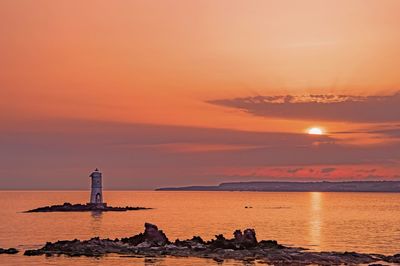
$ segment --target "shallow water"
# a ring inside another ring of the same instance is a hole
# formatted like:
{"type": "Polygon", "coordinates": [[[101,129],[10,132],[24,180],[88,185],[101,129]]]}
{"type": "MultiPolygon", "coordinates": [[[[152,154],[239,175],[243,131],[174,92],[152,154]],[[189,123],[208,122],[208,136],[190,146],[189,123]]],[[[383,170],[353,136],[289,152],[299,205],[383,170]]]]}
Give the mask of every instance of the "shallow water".
{"type": "MultiPolygon", "coordinates": [[[[109,212],[100,214],[84,213],[22,213],[23,211],[45,205],[60,204],[67,201],[73,203],[87,203],[89,193],[85,191],[0,191],[0,247],[15,247],[21,250],[40,247],[48,241],[54,241],[62,239],[86,239],[96,236],[113,238],[130,236],[143,231],[144,222],[150,222],[158,225],[166,233],[170,240],[190,238],[194,235],[199,235],[206,239],[212,238],[215,234],[220,233],[230,236],[235,229],[255,228],[258,239],[274,239],[283,244],[310,248],[314,250],[339,251],[351,251],[389,254],[400,253],[400,194],[388,193],[338,193],[302,192],[298,193],[262,192],[178,192],[134,191],[105,191],[105,199],[111,206],[140,206],[156,208],[151,210],[124,212],[109,212]]],[[[155,259],[124,258],[114,255],[99,259],[88,258],[44,257],[23,257],[22,252],[18,255],[0,255],[0,265],[179,265],[217,265],[213,260],[177,258],[155,259]]],[[[223,265],[244,265],[240,262],[230,261],[223,265]]]]}

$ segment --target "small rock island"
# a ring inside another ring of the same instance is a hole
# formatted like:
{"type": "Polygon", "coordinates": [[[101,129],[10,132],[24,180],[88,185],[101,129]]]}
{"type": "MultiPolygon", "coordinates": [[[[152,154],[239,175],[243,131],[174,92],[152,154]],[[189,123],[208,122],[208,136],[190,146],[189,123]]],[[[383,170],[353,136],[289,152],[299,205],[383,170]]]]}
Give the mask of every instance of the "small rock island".
{"type": "Polygon", "coordinates": [[[107,203],[103,202],[102,179],[102,174],[97,168],[90,174],[91,180],[91,189],[90,202],[86,204],[72,204],[67,202],[61,205],[56,205],[41,207],[34,209],[26,211],[27,213],[40,212],[77,212],[94,211],[98,212],[117,211],[124,211],[147,210],[152,208],[138,207],[128,207],[130,206],[122,207],[116,207],[108,206],[107,203]]]}
{"type": "Polygon", "coordinates": [[[13,248],[0,248],[0,254],[17,254],[19,251],[17,249],[13,248]]]}
{"type": "Polygon", "coordinates": [[[130,206],[122,207],[116,207],[108,206],[104,204],[100,206],[88,203],[89,204],[72,204],[67,202],[61,205],[56,205],[41,207],[34,209],[26,211],[27,213],[40,212],[79,212],[92,211],[96,212],[119,211],[126,211],[143,210],[147,210],[152,208],[138,207],[128,207],[130,206]]]}
{"type": "Polygon", "coordinates": [[[377,263],[381,262],[392,263],[400,263],[400,254],[389,256],[377,254],[370,254],[351,252],[314,252],[302,248],[288,247],[282,245],[273,240],[265,240],[257,241],[255,229],[237,230],[233,233],[233,239],[228,239],[220,234],[210,241],[204,241],[201,237],[197,236],[187,240],[176,240],[172,243],[161,229],[160,231],[157,226],[149,223],[145,223],[145,232],[130,237],[119,239],[101,239],[97,237],[87,240],[82,241],[77,239],[60,241],[52,243],[48,242],[42,248],[34,250],[26,250],[24,255],[29,256],[34,256],[43,255],[50,256],[55,255],[78,256],[101,256],[111,253],[118,254],[128,257],[132,256],[137,257],[164,257],[168,256],[183,257],[192,257],[212,259],[220,264],[225,260],[239,260],[248,263],[255,261],[272,265],[357,265],[361,264],[368,265],[382,265],[377,263]]]}

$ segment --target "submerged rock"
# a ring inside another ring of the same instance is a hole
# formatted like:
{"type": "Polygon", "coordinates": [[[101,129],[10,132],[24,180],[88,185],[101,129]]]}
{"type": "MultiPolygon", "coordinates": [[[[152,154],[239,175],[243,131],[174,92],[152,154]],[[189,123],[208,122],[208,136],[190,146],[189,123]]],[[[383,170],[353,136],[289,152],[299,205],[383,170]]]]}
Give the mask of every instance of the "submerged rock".
{"type": "Polygon", "coordinates": [[[40,212],[78,212],[93,211],[97,212],[118,211],[126,211],[143,210],[147,210],[152,208],[138,207],[128,207],[130,206],[122,207],[116,207],[108,206],[104,204],[100,205],[92,204],[72,204],[68,202],[67,202],[62,205],[55,205],[42,207],[26,211],[27,213],[40,212]]]}
{"type": "Polygon", "coordinates": [[[396,263],[400,259],[400,255],[387,256],[376,254],[367,254],[351,252],[311,252],[300,248],[286,247],[273,240],[262,240],[258,242],[256,238],[256,234],[254,229],[246,229],[243,233],[239,230],[235,231],[232,239],[227,239],[222,235],[216,235],[215,239],[205,242],[200,236],[195,236],[191,239],[183,240],[178,239],[173,243],[170,242],[165,234],[155,225],[146,223],[144,232],[131,237],[113,240],[107,239],[94,238],[84,241],[77,240],[65,241],[58,241],[54,243],[47,242],[42,248],[35,250],[28,250],[23,254],[28,256],[43,255],[57,255],[62,254],[70,256],[100,256],[109,253],[115,253],[127,256],[158,257],[169,256],[209,258],[221,263],[227,259],[231,259],[240,260],[245,262],[260,261],[268,264],[327,265],[346,265],[368,264],[382,262],[391,262],[396,263]]]}
{"type": "Polygon", "coordinates": [[[19,251],[17,249],[13,248],[3,249],[5,248],[0,248],[0,254],[17,254],[19,251]]]}

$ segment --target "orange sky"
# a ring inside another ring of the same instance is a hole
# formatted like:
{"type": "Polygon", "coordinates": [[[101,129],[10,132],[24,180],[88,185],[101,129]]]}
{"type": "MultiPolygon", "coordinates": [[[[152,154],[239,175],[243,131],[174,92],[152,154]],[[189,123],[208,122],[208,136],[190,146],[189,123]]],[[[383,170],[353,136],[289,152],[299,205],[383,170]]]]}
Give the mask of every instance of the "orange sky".
{"type": "MultiPolygon", "coordinates": [[[[97,121],[103,123],[145,124],[216,129],[220,128],[253,132],[280,132],[303,134],[311,125],[324,127],[332,139],[344,145],[354,145],[372,149],[379,145],[398,142],[398,137],[377,131],[377,126],[396,131],[400,121],[382,112],[382,121],[370,120],[367,113],[349,121],[322,115],[312,119],[290,115],[285,116],[286,110],[278,110],[276,115],[266,115],[253,108],[269,108],[269,106],[244,106],[230,100],[259,96],[300,95],[316,94],[327,95],[377,96],[395,95],[400,87],[400,30],[400,2],[396,0],[347,0],[325,1],[314,0],[224,1],[100,1],[2,0],[0,4],[0,102],[1,135],[6,139],[16,133],[40,132],[43,136],[54,130],[53,121],[97,121]],[[217,100],[226,100],[221,103],[213,104],[217,100]]],[[[34,169],[28,164],[25,171],[14,173],[12,168],[21,163],[17,156],[0,173],[0,178],[21,176],[34,169]]],[[[190,143],[194,150],[230,146],[226,143],[197,143],[190,143]]],[[[129,167],[120,171],[109,163],[108,170],[128,177],[129,167]]],[[[190,170],[213,176],[209,171],[218,165],[190,170]]],[[[184,180],[177,178],[170,182],[175,184],[195,182],[201,183],[202,179],[184,180]]],[[[79,124],[62,130],[72,135],[80,131],[79,124]]],[[[163,147],[180,146],[187,150],[188,143],[163,143],[163,147]]],[[[77,176],[84,168],[84,164],[69,171],[77,176]]],[[[104,163],[107,158],[86,162],[87,167],[92,168],[91,163],[104,163]]],[[[142,187],[150,187],[159,184],[143,181],[142,187]]],[[[296,112],[293,104],[288,104],[289,112],[296,112]]],[[[37,145],[42,140],[32,139],[30,144],[37,145]]],[[[66,152],[61,149],[47,152],[48,157],[54,152],[66,152]]],[[[380,164],[383,170],[384,165],[376,159],[371,164],[380,164]]],[[[7,148],[13,151],[19,150],[11,144],[7,148]]],[[[394,154],[391,159],[397,162],[399,158],[394,154]]],[[[140,176],[149,174],[145,168],[140,176]]],[[[274,167],[267,162],[262,167],[274,167]]],[[[235,167],[220,165],[223,169],[235,167]]],[[[211,178],[204,182],[217,182],[211,178]]],[[[156,171],[148,175],[158,176],[156,171]]],[[[10,153],[5,150],[3,157],[10,153]]],[[[127,156],[122,151],[119,156],[127,156]]]]}

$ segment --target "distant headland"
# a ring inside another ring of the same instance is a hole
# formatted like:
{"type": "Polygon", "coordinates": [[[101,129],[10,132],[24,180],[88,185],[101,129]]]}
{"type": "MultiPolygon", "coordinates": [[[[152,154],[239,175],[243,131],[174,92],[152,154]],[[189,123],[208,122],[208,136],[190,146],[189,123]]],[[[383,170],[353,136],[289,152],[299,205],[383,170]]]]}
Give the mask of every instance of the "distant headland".
{"type": "Polygon", "coordinates": [[[320,181],[318,182],[282,182],[260,181],[258,182],[238,182],[222,183],[216,186],[197,186],[175,187],[158,188],[157,191],[248,191],[271,192],[400,192],[400,181],[357,181],[335,182],[320,181]]]}

